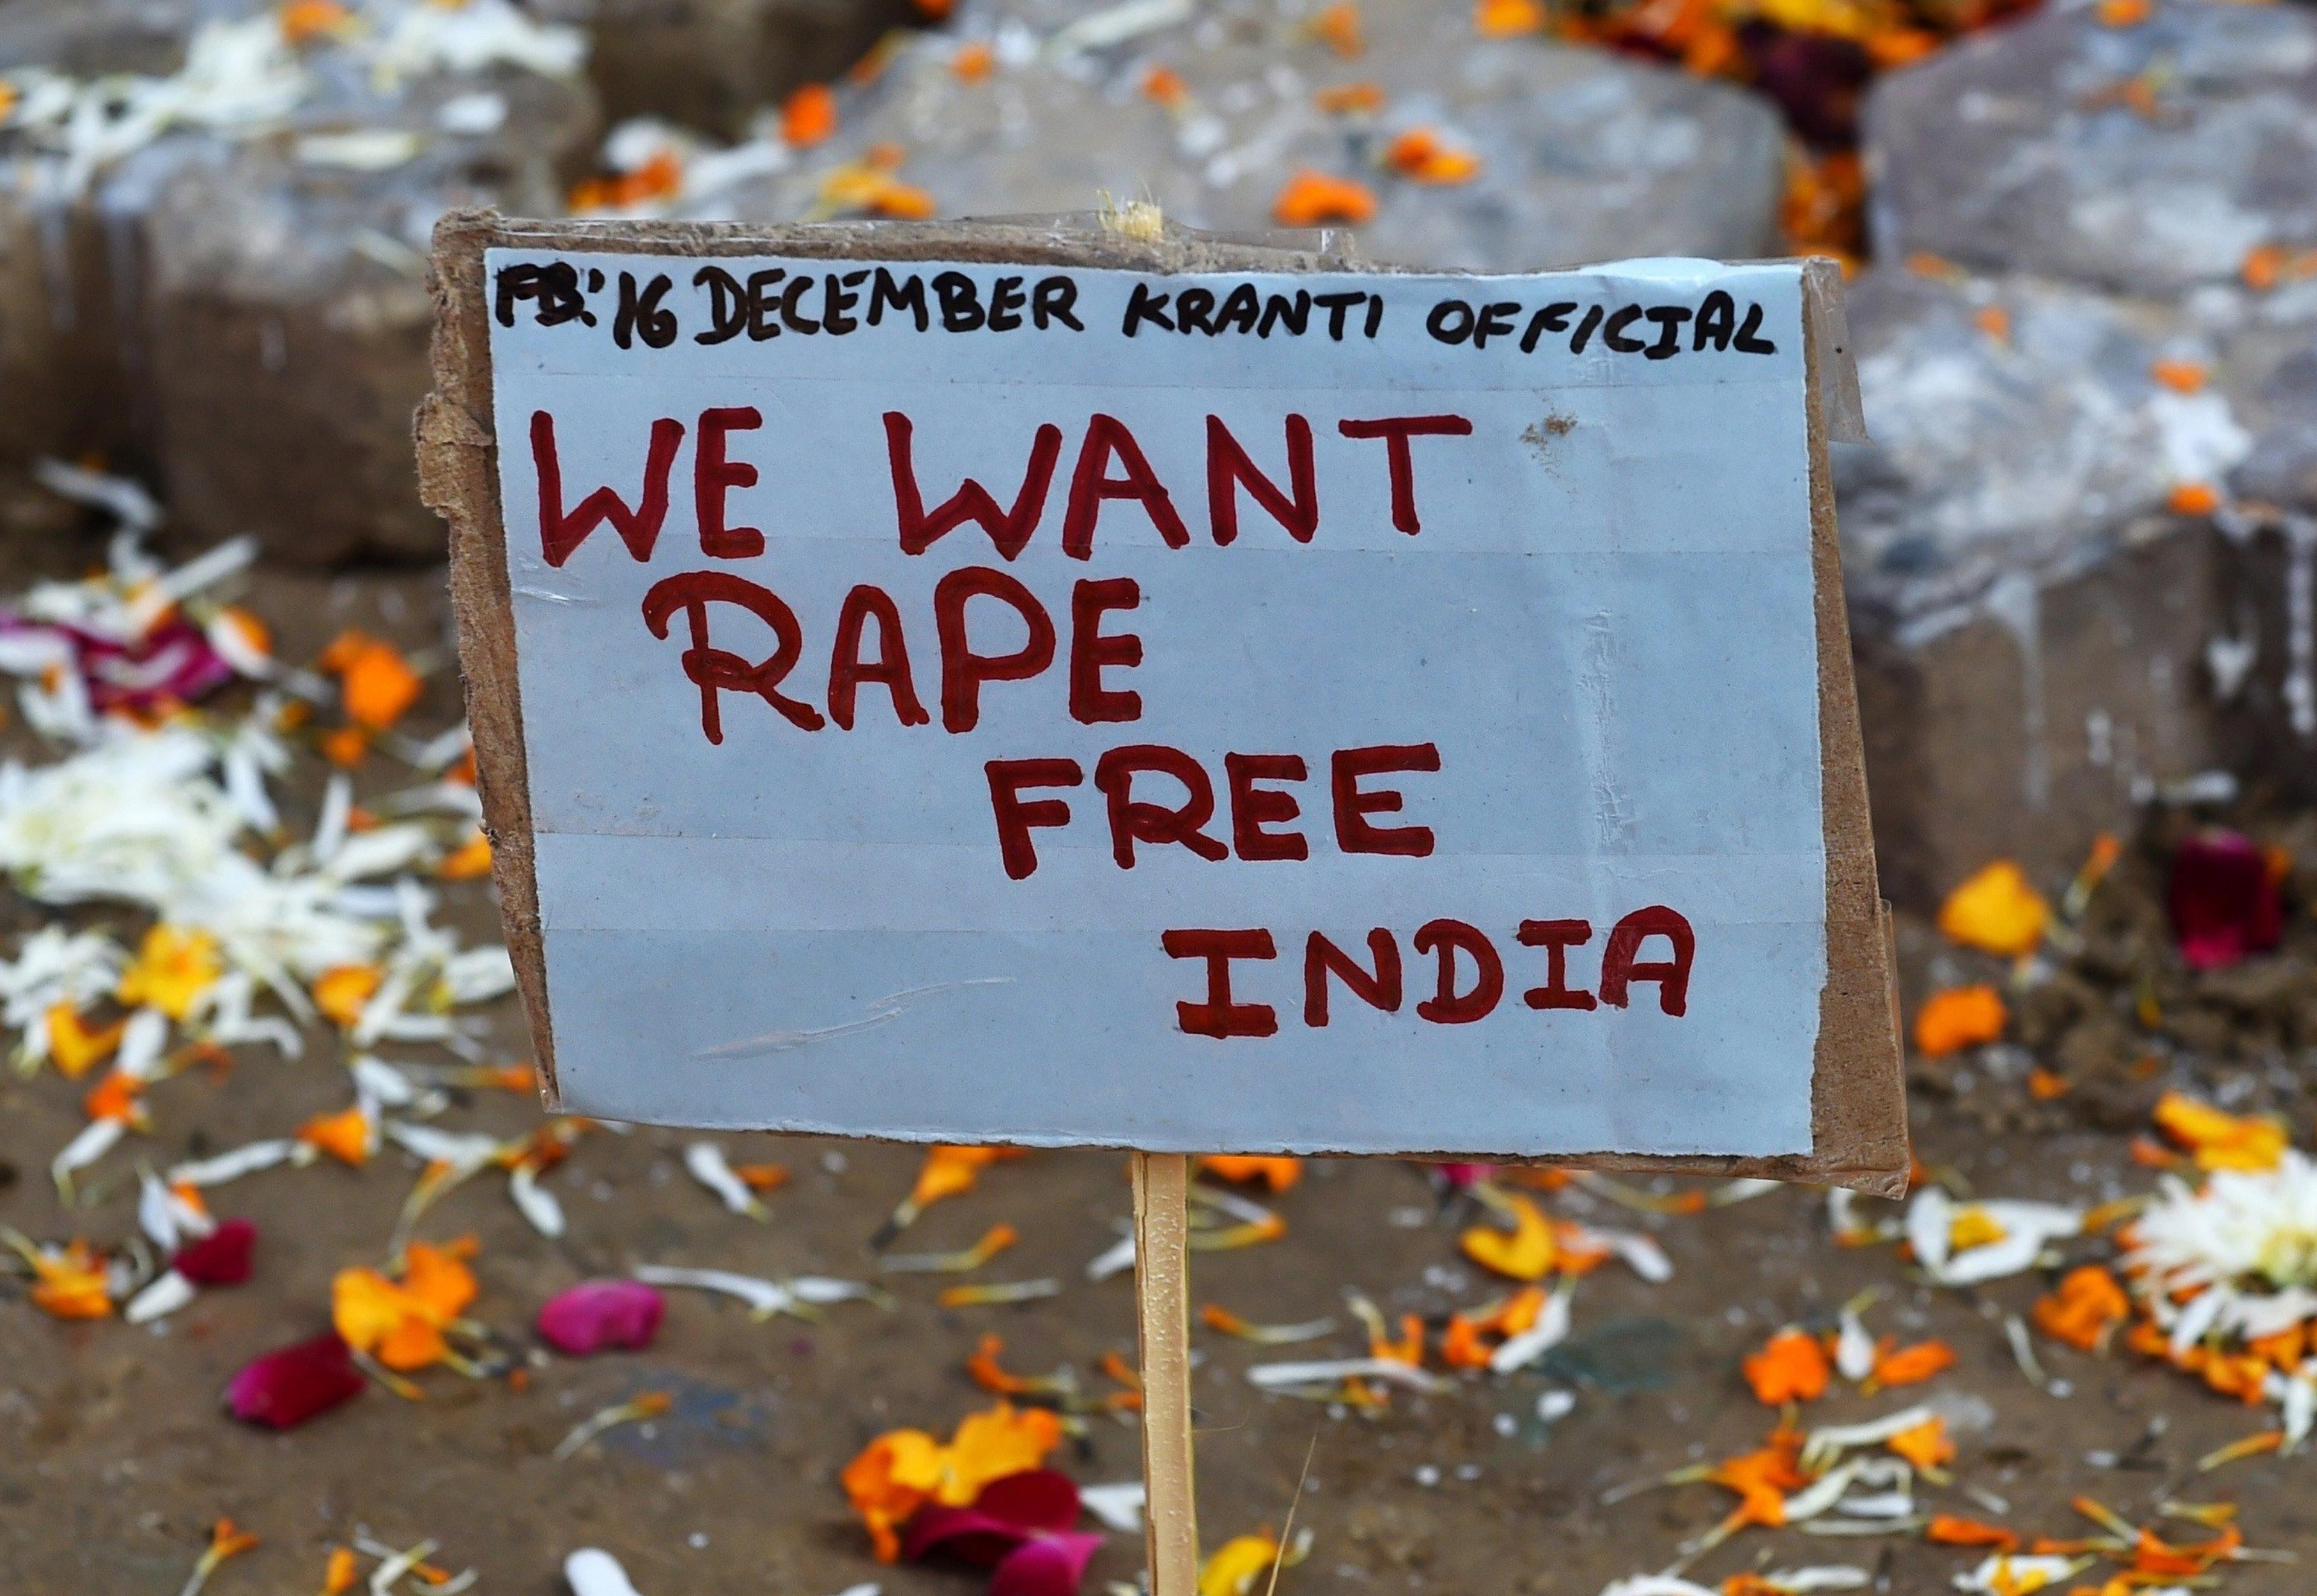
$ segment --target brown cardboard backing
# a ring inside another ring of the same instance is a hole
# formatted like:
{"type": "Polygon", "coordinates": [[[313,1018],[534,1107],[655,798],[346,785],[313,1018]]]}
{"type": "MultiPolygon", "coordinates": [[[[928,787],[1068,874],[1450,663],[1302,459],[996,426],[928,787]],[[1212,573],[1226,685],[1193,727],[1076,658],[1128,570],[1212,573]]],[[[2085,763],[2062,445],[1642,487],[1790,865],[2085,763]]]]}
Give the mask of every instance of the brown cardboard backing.
{"type": "MultiPolygon", "coordinates": [[[[811,258],[983,261],[1166,272],[1328,270],[1346,264],[1330,253],[1206,237],[1176,229],[1147,241],[1109,232],[1081,220],[953,223],[847,222],[756,229],[718,224],[511,220],[483,211],[447,214],[436,229],[430,281],[438,313],[433,349],[436,387],[416,418],[422,496],[450,525],[450,582],[469,711],[507,940],[550,1104],[555,1102],[555,1063],[533,864],[532,816],[497,464],[483,256],[493,247],[708,256],[774,254],[811,258]]],[[[1890,919],[1878,893],[1827,448],[1829,415],[1846,434],[1856,425],[1856,390],[1842,338],[1839,276],[1816,262],[1804,270],[1805,333],[1826,862],[1828,979],[1822,991],[1812,1093],[1813,1148],[1810,1155],[1767,1158],[1636,1156],[1608,1152],[1535,1161],[1574,1167],[1713,1173],[1838,1184],[1893,1197],[1903,1193],[1909,1161],[1890,919]]],[[[1478,1157],[1443,1148],[1424,1157],[1478,1157]]]]}

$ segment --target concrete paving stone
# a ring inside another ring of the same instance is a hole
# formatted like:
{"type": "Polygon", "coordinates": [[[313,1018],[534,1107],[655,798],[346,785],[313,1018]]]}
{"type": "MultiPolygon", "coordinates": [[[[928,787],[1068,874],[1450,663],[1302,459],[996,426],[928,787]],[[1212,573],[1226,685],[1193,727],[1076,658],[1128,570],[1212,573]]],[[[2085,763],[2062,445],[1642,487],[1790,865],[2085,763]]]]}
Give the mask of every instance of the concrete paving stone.
{"type": "Polygon", "coordinates": [[[610,121],[649,115],[732,138],[744,135],[752,116],[803,84],[836,79],[890,30],[927,22],[915,0],[533,0],[535,14],[586,28],[592,42],[590,75],[610,121]]]}
{"type": "Polygon", "coordinates": [[[2099,830],[2122,831],[2148,794],[2217,767],[2282,775],[2310,763],[2312,745],[2295,722],[2291,683],[2310,622],[2289,603],[2295,569],[2305,586],[2309,543],[2281,515],[2229,507],[2241,473],[2309,426],[2298,358],[2278,358],[2308,327],[2225,289],[2171,305],[2022,277],[1970,278],[1884,267],[1856,284],[1849,309],[1872,445],[1836,445],[1836,471],[1869,774],[1886,892],[1922,908],[1990,856],[2011,854],[2047,878],[2064,878],[2099,830]],[[2219,515],[2196,507],[2201,487],[2223,505],[2219,515]]]}
{"type": "Polygon", "coordinates": [[[1178,9],[1183,21],[1113,40],[1085,17],[1056,30],[1046,6],[969,9],[954,35],[923,40],[904,51],[854,106],[838,138],[812,159],[738,197],[736,213],[757,220],[791,220],[812,211],[828,172],[883,144],[903,151],[900,178],[928,192],[944,216],[1087,211],[1102,196],[1156,199],[1171,219],[1238,234],[1276,227],[1275,201],[1293,173],[1306,168],[1363,183],[1378,201],[1374,218],[1356,229],[1363,252],[1379,261],[1457,268],[1523,270],[1654,254],[1757,256],[1774,248],[1783,140],[1774,112],[1743,92],[1610,54],[1527,39],[1481,40],[1465,9],[1408,3],[1362,6],[1363,50],[1345,56],[1283,7],[1242,2],[1178,9]],[[1472,182],[1427,185],[1385,169],[1384,154],[1394,137],[1420,127],[1481,162],[1472,182]],[[1382,104],[1373,112],[1329,112],[1317,103],[1322,90],[1373,83],[1382,104]],[[970,81],[954,70],[957,53],[979,40],[991,47],[994,70],[970,81]],[[1148,88],[1154,69],[1175,74],[1184,92],[1169,104],[1148,88]]]}
{"type": "Polygon", "coordinates": [[[2091,4],[2065,4],[1966,39],[1915,67],[1881,79],[1870,94],[1865,120],[1872,242],[1878,258],[1894,262],[1922,250],[1979,270],[2026,272],[2146,295],[2176,296],[2200,284],[2234,281],[2255,249],[2317,244],[2317,14],[2304,5],[2209,4],[2209,0],[2154,0],[2144,22],[2112,27],[2091,4]]]}

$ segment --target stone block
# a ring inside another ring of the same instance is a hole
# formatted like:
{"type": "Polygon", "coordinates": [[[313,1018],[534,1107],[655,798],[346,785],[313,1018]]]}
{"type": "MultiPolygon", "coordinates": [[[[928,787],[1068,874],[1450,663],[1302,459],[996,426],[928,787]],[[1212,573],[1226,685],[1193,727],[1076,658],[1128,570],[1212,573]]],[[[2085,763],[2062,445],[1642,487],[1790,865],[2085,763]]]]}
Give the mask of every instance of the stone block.
{"type": "Polygon", "coordinates": [[[142,221],[151,256],[144,293],[162,479],[174,525],[197,540],[253,532],[274,558],[310,566],[361,557],[439,559],[443,530],[417,498],[411,431],[413,411],[432,384],[427,355],[433,309],[424,283],[424,251],[435,218],[453,206],[496,205],[517,215],[556,212],[568,174],[586,162],[599,128],[586,83],[505,73],[485,87],[461,75],[409,86],[391,109],[366,106],[357,124],[365,133],[405,131],[422,142],[407,160],[373,171],[312,160],[312,130],[204,147],[159,189],[142,221]],[[504,121],[488,135],[445,131],[443,107],[480,93],[505,102],[504,121]]]}
{"type": "Polygon", "coordinates": [[[826,174],[884,144],[904,152],[901,179],[927,192],[946,217],[1087,211],[1102,196],[1156,199],[1172,220],[1230,234],[1273,229],[1279,191],[1300,168],[1359,181],[1377,200],[1374,216],[1354,229],[1371,259],[1434,267],[1524,270],[1659,253],[1747,257],[1774,249],[1783,142],[1775,112],[1741,91],[1608,53],[1528,39],[1479,39],[1466,11],[1406,1],[1362,6],[1364,49],[1350,57],[1269,9],[1221,7],[1116,41],[1065,26],[1040,38],[1018,14],[1003,13],[989,36],[996,66],[984,76],[954,70],[981,13],[968,13],[965,37],[925,39],[904,51],[850,111],[839,137],[808,162],[743,197],[738,212],[755,220],[793,220],[822,202],[826,174]],[[1425,183],[1390,169],[1385,153],[1397,135],[1421,128],[1481,163],[1470,182],[1425,183]],[[1320,93],[1355,83],[1381,91],[1379,109],[1328,111],[1320,93]],[[1180,94],[1150,92],[1153,70],[1174,74],[1180,94]]]}
{"type": "Polygon", "coordinates": [[[728,137],[743,136],[753,115],[805,83],[836,80],[891,30],[927,20],[914,0],[541,0],[532,8],[544,17],[584,26],[591,40],[590,75],[610,121],[647,115],[728,137]]]}
{"type": "MultiPolygon", "coordinates": [[[[0,390],[14,397],[0,408],[0,466],[21,466],[40,457],[99,454],[120,465],[142,465],[149,454],[149,413],[131,382],[138,318],[114,289],[114,263],[138,247],[120,225],[108,225],[99,193],[71,180],[65,166],[14,121],[0,130],[0,390]]],[[[0,10],[0,73],[44,72],[92,79],[122,72],[165,76],[181,67],[192,20],[192,0],[12,0],[0,10]]]]}
{"type": "Polygon", "coordinates": [[[1884,889],[1898,902],[1924,909],[1988,857],[2009,854],[2046,882],[2065,880],[2098,831],[2123,831],[2148,795],[2214,767],[2286,779],[2317,764],[2317,745],[2295,721],[2293,681],[2309,646],[2308,605],[2293,605],[2295,572],[2305,590],[2313,542],[2286,516],[2234,505],[2230,485],[2260,460],[2266,437],[2296,415],[2287,350],[2304,331],[2234,294],[2193,296],[2187,306],[2121,298],[2027,278],[1973,279],[1883,268],[1858,284],[1848,310],[1872,445],[1837,445],[1836,472],[1869,776],[1884,889]]]}
{"type": "Polygon", "coordinates": [[[2176,296],[2201,284],[2235,281],[2251,253],[2265,247],[2317,247],[2317,14],[2305,6],[2155,0],[2143,22],[2111,27],[2089,4],[2049,8],[2029,19],[1971,36],[1915,67],[1880,79],[1867,102],[1865,148],[1872,187],[1870,229],[1876,256],[1892,263],[1921,250],[1982,272],[2025,272],[2153,296],[2176,296]]]}

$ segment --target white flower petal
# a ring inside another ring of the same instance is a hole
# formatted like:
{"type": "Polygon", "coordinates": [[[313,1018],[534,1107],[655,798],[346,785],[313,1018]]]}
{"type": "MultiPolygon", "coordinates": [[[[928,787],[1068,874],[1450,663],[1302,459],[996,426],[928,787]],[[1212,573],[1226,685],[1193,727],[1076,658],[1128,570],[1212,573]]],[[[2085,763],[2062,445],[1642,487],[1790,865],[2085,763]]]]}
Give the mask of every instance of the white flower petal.
{"type": "Polygon", "coordinates": [[[123,1310],[122,1317],[130,1324],[140,1324],[159,1319],[175,1312],[192,1302],[198,1293],[192,1282],[173,1269],[163,1273],[132,1297],[123,1310]]]}
{"type": "Polygon", "coordinates": [[[1570,1291],[1565,1285],[1549,1295],[1534,1325],[1505,1340],[1490,1355],[1489,1367],[1492,1372],[1502,1376],[1529,1366],[1567,1338],[1570,1326],[1570,1291]]]}
{"type": "Polygon", "coordinates": [[[687,1143],[683,1155],[685,1168],[693,1179],[717,1197],[729,1212],[744,1216],[762,1215],[763,1205],[732,1170],[719,1144],[706,1141],[687,1143]]]}
{"type": "Polygon", "coordinates": [[[591,1547],[576,1550],[566,1557],[562,1574],[574,1596],[640,1596],[621,1564],[608,1553],[591,1547]]]}
{"type": "Polygon", "coordinates": [[[1143,1527],[1143,1513],[1147,1502],[1147,1488],[1141,1481],[1080,1487],[1080,1505],[1109,1529],[1123,1534],[1140,1533],[1143,1527]]]}
{"type": "Polygon", "coordinates": [[[189,1161],[171,1167],[166,1172],[167,1182],[204,1188],[220,1185],[292,1160],[298,1154],[300,1144],[290,1139],[268,1139],[250,1143],[207,1159],[189,1161]]]}
{"type": "Polygon", "coordinates": [[[551,1240],[560,1238],[565,1233],[565,1217],[559,1201],[553,1195],[538,1185],[534,1169],[528,1163],[519,1163],[510,1171],[509,1188],[512,1200],[529,1223],[542,1235],[551,1240]]]}

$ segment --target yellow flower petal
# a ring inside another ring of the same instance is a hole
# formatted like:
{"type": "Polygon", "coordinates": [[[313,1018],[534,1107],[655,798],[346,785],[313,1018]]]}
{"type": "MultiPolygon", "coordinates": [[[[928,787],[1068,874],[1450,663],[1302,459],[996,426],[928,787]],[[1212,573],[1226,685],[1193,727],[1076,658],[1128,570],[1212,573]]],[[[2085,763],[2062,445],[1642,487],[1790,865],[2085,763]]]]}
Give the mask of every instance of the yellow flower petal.
{"type": "Polygon", "coordinates": [[[350,1029],[358,1022],[363,1008],[382,984],[383,972],[376,965],[337,966],[324,972],[314,982],[310,992],[318,1009],[343,1028],[350,1029]]]}
{"type": "Polygon", "coordinates": [[[1250,1534],[1233,1538],[1207,1558],[1200,1569],[1197,1583],[1198,1596],[1247,1596],[1256,1589],[1257,1580],[1267,1574],[1279,1556],[1279,1543],[1267,1534],[1250,1534]]]}
{"type": "Polygon", "coordinates": [[[224,972],[217,938],[206,932],[161,924],[150,928],[142,940],[137,959],[121,975],[114,995],[125,1007],[155,1007],[174,1019],[183,1020],[224,972]]]}
{"type": "Polygon", "coordinates": [[[936,1491],[937,1500],[953,1506],[969,1505],[989,1482],[1039,1466],[1060,1439],[1060,1421],[1054,1413],[1043,1408],[1017,1409],[1002,1401],[993,1409],[970,1415],[962,1421],[947,1450],[944,1473],[936,1491]]]}
{"type": "Polygon", "coordinates": [[[457,849],[444,857],[436,866],[437,874],[446,880],[463,881],[479,878],[489,874],[492,864],[492,850],[488,838],[477,828],[457,849]]]}
{"type": "Polygon", "coordinates": [[[70,1004],[60,1002],[51,1007],[44,1017],[49,1054],[60,1072],[74,1080],[116,1051],[125,1029],[125,1021],[91,1029],[70,1004]]]}
{"type": "Polygon", "coordinates": [[[1516,1230],[1508,1233],[1487,1224],[1472,1226],[1463,1233],[1460,1245],[1467,1256],[1486,1268],[1514,1279],[1528,1282],[1539,1280],[1553,1269],[1560,1251],[1551,1223],[1529,1197],[1515,1196],[1507,1199],[1516,1219],[1516,1230]]]}
{"type": "Polygon", "coordinates": [[[2032,953],[2041,941],[2049,919],[2049,905],[2028,882],[2017,865],[2008,860],[1997,860],[1973,875],[1948,896],[1938,915],[1939,929],[1955,942],[2009,958],[2032,953]]]}

